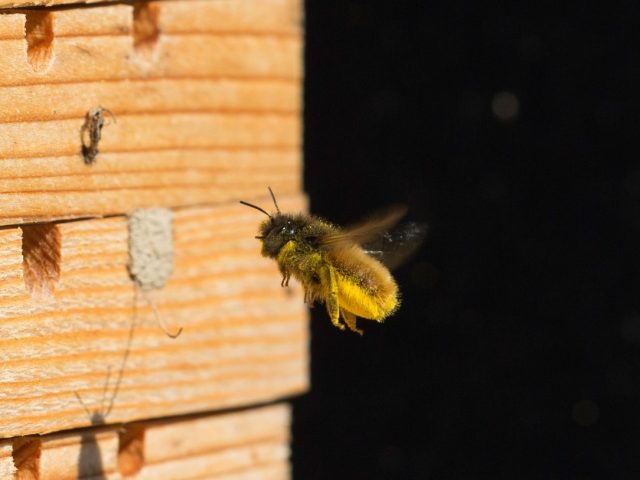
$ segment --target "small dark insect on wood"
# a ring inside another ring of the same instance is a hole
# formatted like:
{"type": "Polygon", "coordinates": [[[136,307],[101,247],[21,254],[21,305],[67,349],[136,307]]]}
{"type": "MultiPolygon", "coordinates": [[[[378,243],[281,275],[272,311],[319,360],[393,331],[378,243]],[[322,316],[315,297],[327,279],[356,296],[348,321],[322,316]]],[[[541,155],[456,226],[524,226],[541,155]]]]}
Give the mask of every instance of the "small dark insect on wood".
{"type": "Polygon", "coordinates": [[[81,150],[85,165],[90,165],[94,163],[99,151],[98,147],[101,139],[102,130],[105,125],[104,112],[108,113],[115,122],[115,115],[109,110],[99,106],[87,112],[84,123],[81,129],[81,142],[82,146],[81,150]]]}

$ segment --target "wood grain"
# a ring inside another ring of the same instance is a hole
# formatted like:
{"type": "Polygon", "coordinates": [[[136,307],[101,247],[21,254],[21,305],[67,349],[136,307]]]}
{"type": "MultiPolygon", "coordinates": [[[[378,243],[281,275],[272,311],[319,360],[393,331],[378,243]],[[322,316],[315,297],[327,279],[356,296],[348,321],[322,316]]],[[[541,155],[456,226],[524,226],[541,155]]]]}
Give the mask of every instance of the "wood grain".
{"type": "MultiPolygon", "coordinates": [[[[124,217],[58,223],[58,236],[48,230],[47,238],[59,239],[61,264],[57,283],[45,275],[41,276],[48,288],[27,290],[24,279],[21,240],[23,231],[19,227],[0,229],[0,385],[0,437],[50,432],[98,423],[113,423],[251,404],[301,392],[307,388],[307,313],[299,286],[282,289],[276,263],[259,255],[259,242],[253,238],[263,217],[253,209],[234,204],[229,206],[177,209],[174,215],[174,272],[164,289],[142,295],[130,280],[127,270],[127,225],[124,217]],[[169,339],[160,328],[150,305],[172,327],[183,326],[184,332],[176,339],[169,339]]],[[[297,211],[305,205],[300,196],[280,196],[280,208],[297,211]]],[[[269,208],[269,196],[245,199],[269,208]]]]}
{"type": "Polygon", "coordinates": [[[5,87],[1,89],[4,107],[0,114],[3,123],[51,122],[64,119],[82,119],[87,111],[86,105],[97,105],[103,102],[119,115],[110,121],[116,128],[121,116],[135,114],[147,114],[156,115],[171,113],[229,113],[236,112],[258,114],[299,115],[301,91],[298,81],[264,79],[259,81],[238,79],[166,79],[160,78],[153,81],[146,79],[94,83],[88,82],[83,83],[34,85],[29,87],[5,87]]]}
{"type": "Polygon", "coordinates": [[[83,4],[90,5],[94,3],[118,1],[119,0],[0,0],[0,8],[32,7],[36,6],[41,7],[53,6],[71,4],[83,4]]]}
{"type": "MultiPolygon", "coordinates": [[[[206,30],[213,28],[218,31],[242,30],[256,32],[293,32],[300,29],[302,24],[300,4],[289,0],[204,0],[163,0],[167,3],[162,7],[166,14],[161,17],[161,27],[163,31],[190,31],[199,27],[206,30]],[[191,15],[194,7],[201,13],[197,16],[191,15]]],[[[97,8],[106,15],[112,14],[121,10],[107,8],[109,3],[120,3],[120,0],[0,0],[0,8],[7,9],[6,14],[12,9],[36,6],[50,7],[58,5],[73,5],[94,14],[97,8]]],[[[64,35],[74,34],[80,28],[92,31],[100,31],[95,22],[76,24],[68,22],[70,17],[64,17],[65,23],[56,28],[64,35]]],[[[17,30],[16,37],[24,34],[24,30],[17,30]]],[[[142,4],[142,0],[135,0],[142,4]]]]}
{"type": "Polygon", "coordinates": [[[5,479],[11,479],[16,471],[15,466],[13,462],[12,453],[13,449],[11,440],[0,440],[0,478],[5,479]]]}
{"type": "MultiPolygon", "coordinates": [[[[285,403],[246,410],[176,418],[167,421],[138,423],[121,428],[107,427],[94,427],[76,431],[53,434],[32,438],[40,443],[39,454],[33,459],[25,458],[20,474],[26,476],[31,473],[40,480],[57,480],[97,478],[116,479],[125,478],[146,479],[192,479],[196,478],[227,479],[288,479],[290,409],[285,403]],[[139,440],[133,449],[127,440],[129,431],[134,431],[139,440]]],[[[3,458],[9,460],[7,473],[13,471],[12,444],[9,440],[4,448],[0,446],[0,466],[3,458]]]]}
{"type": "Polygon", "coordinates": [[[27,55],[25,28],[26,11],[0,14],[0,96],[3,100],[0,123],[0,226],[55,219],[117,214],[152,205],[185,206],[224,201],[255,195],[269,185],[284,195],[301,190],[301,104],[302,35],[300,0],[266,0],[260,3],[246,0],[174,0],[144,3],[159,10],[156,26],[160,37],[145,55],[134,48],[135,25],[132,5],[120,4],[46,11],[53,29],[49,64],[41,59],[48,55],[27,55]],[[82,160],[80,131],[87,112],[99,105],[112,111],[115,118],[107,117],[95,164],[86,166],[82,160]],[[38,69],[34,69],[33,58],[38,59],[38,69]]]}
{"type": "Polygon", "coordinates": [[[301,42],[297,37],[288,38],[235,34],[210,34],[174,35],[168,34],[160,37],[153,61],[148,62],[134,53],[131,37],[108,37],[108,49],[103,37],[62,38],[54,40],[52,62],[45,72],[34,72],[25,53],[25,40],[0,40],[0,67],[3,73],[0,77],[0,86],[21,86],[47,83],[63,83],[97,81],[110,81],[146,78],[188,78],[299,79],[301,75],[300,68],[301,42]]]}

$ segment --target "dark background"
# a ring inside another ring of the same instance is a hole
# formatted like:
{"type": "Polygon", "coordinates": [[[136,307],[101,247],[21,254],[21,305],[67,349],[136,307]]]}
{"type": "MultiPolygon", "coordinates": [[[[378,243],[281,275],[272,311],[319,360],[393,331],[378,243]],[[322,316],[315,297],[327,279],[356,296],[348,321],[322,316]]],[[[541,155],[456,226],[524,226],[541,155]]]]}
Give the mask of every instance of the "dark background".
{"type": "Polygon", "coordinates": [[[306,2],[305,185],[314,212],[343,225],[392,202],[409,205],[408,219],[429,223],[429,235],[418,255],[395,273],[405,298],[401,310],[382,325],[361,320],[364,337],[333,328],[322,306],[312,310],[312,392],[295,401],[293,457],[295,479],[630,479],[639,470],[640,442],[640,196],[639,113],[632,99],[639,87],[639,50],[630,35],[640,14],[638,2],[563,2],[389,1],[322,0],[306,2]]]}

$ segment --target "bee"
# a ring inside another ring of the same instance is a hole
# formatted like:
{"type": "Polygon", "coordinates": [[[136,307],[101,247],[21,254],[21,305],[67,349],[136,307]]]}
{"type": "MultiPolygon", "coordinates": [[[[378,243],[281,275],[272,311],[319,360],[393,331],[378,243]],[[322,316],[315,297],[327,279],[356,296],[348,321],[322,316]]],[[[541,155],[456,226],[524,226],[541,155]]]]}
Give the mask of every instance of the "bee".
{"type": "Polygon", "coordinates": [[[345,325],[352,331],[362,335],[363,331],[356,326],[357,317],[382,322],[400,307],[399,287],[388,269],[399,264],[420,245],[426,231],[423,225],[412,223],[405,224],[404,228],[388,232],[406,212],[406,208],[399,206],[393,207],[358,224],[343,229],[317,216],[302,214],[294,215],[281,213],[274,194],[269,186],[276,213],[270,213],[260,207],[244,201],[239,202],[260,211],[268,217],[259,227],[259,235],[254,237],[262,242],[261,252],[263,256],[275,259],[282,275],[281,287],[288,286],[291,275],[302,283],[305,294],[305,302],[312,305],[317,301],[324,302],[332,324],[341,330],[345,330],[345,325]]]}

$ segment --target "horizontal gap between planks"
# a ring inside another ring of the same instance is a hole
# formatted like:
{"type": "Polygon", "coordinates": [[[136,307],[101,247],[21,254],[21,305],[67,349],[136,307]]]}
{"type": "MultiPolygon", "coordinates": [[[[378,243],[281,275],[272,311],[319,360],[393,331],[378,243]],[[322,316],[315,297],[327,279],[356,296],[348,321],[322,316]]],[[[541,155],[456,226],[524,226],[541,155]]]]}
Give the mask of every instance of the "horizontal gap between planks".
{"type": "MultiPolygon", "coordinates": [[[[254,404],[252,399],[257,396],[263,399],[267,393],[269,398],[274,398],[277,393],[279,399],[295,395],[304,391],[307,387],[306,382],[292,384],[290,378],[286,378],[281,383],[286,384],[286,388],[279,390],[274,390],[274,386],[258,387],[254,385],[247,388],[239,388],[235,386],[233,390],[226,392],[210,393],[188,397],[188,402],[193,403],[209,403],[213,400],[219,403],[233,401],[237,396],[245,399],[240,405],[254,404]]],[[[23,415],[16,417],[12,417],[12,423],[16,424],[39,423],[47,419],[68,415],[75,417],[80,413],[85,412],[81,405],[77,408],[69,408],[57,411],[53,414],[31,415],[23,415]]],[[[154,409],[166,411],[167,407],[176,407],[176,400],[154,400],[154,402],[148,406],[154,409]]],[[[126,403],[118,402],[118,410],[132,410],[140,407],[140,403],[126,403]]],[[[93,393],[102,394],[103,388],[94,388],[93,393]]],[[[160,386],[156,385],[145,390],[158,390],[160,386]]],[[[209,379],[198,382],[205,384],[211,384],[209,379]]],[[[125,389],[120,388],[119,393],[135,390],[125,389]]],[[[71,391],[66,394],[77,400],[71,391]]],[[[293,377],[305,380],[300,374],[293,377]]],[[[187,380],[186,384],[194,384],[187,380]]],[[[177,409],[172,411],[177,413],[177,409]]],[[[274,383],[271,379],[270,383],[274,383]]]]}
{"type": "MultiPolygon", "coordinates": [[[[197,412],[193,412],[169,415],[159,419],[146,419],[134,421],[140,423],[146,424],[150,427],[163,427],[174,423],[196,421],[203,418],[220,418],[229,415],[245,413],[254,416],[259,416],[263,414],[262,410],[285,409],[285,418],[289,418],[290,406],[278,399],[274,400],[261,401],[254,404],[219,408],[213,411],[197,412]]],[[[81,427],[65,429],[55,433],[55,435],[62,434],[81,434],[90,433],[97,426],[100,430],[98,434],[108,431],[109,424],[102,424],[100,425],[92,425],[81,427]]],[[[116,425],[111,426],[115,428],[120,428],[116,425]]]]}
{"type": "MultiPolygon", "coordinates": [[[[81,394],[81,397],[92,397],[104,391],[104,385],[97,387],[51,393],[46,394],[47,400],[62,399],[76,393],[81,394]]],[[[121,385],[118,389],[118,393],[123,395],[129,392],[144,391],[157,391],[162,388],[162,383],[150,383],[152,384],[121,385]]],[[[299,357],[294,357],[293,361],[280,364],[281,368],[277,373],[282,374],[286,378],[295,376],[300,369],[299,357]]],[[[171,387],[188,387],[198,383],[209,384],[220,379],[215,375],[207,378],[194,380],[193,378],[178,381],[172,380],[171,387]]],[[[259,370],[240,378],[236,372],[231,372],[228,379],[221,375],[223,381],[231,380],[231,383],[243,383],[236,380],[257,379],[264,379],[264,372],[259,370]]],[[[262,390],[254,384],[253,387],[238,388],[236,384],[233,391],[225,395],[204,394],[199,397],[191,397],[197,399],[228,397],[236,392],[262,390]]],[[[4,405],[17,404],[22,404],[32,400],[39,400],[43,395],[34,397],[6,398],[1,400],[4,405]]],[[[125,403],[119,402],[118,407],[122,409],[140,406],[139,402],[133,403],[125,403]]],[[[22,418],[49,418],[51,415],[31,415],[23,417],[12,418],[12,422],[22,418]]],[[[165,404],[171,404],[175,405],[175,401],[167,400],[153,403],[154,408],[165,404]]],[[[277,374],[267,380],[271,383],[279,383],[280,378],[277,374]]],[[[80,409],[68,409],[67,412],[76,412],[80,409]]],[[[57,414],[64,412],[58,410],[57,414]]],[[[254,365],[253,370],[257,370],[254,365]]]]}

